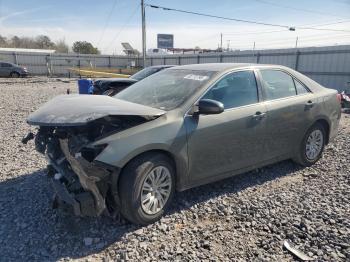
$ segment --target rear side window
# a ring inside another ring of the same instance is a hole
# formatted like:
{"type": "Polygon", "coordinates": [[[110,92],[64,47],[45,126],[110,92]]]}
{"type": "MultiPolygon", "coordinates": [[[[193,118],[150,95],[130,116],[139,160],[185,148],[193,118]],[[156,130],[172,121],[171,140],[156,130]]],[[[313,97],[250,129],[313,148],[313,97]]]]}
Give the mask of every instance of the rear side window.
{"type": "Polygon", "coordinates": [[[203,98],[215,100],[223,103],[225,109],[233,108],[246,105],[253,104],[258,102],[258,95],[257,86],[254,73],[253,71],[241,71],[239,72],[235,72],[224,77],[211,88],[206,94],[203,98]]]}
{"type": "Polygon", "coordinates": [[[12,67],[12,64],[6,63],[1,63],[0,66],[3,67],[12,67]]]}
{"type": "Polygon", "coordinates": [[[309,92],[305,87],[304,85],[303,85],[298,81],[294,79],[295,87],[298,95],[299,94],[304,94],[309,92]]]}
{"type": "Polygon", "coordinates": [[[277,99],[296,95],[296,91],[293,78],[289,75],[288,74],[278,70],[261,70],[262,81],[263,81],[265,91],[266,99],[269,100],[277,99]]]}

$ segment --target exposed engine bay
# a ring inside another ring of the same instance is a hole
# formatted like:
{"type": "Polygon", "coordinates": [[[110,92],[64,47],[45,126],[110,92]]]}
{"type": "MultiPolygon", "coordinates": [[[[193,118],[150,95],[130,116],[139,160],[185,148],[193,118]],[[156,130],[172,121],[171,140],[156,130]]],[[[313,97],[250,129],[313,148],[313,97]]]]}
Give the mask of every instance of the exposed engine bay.
{"type": "Polygon", "coordinates": [[[85,125],[73,126],[39,126],[38,132],[35,135],[31,133],[21,142],[25,143],[34,138],[36,150],[45,155],[48,159],[48,175],[50,176],[55,192],[54,203],[54,207],[65,204],[73,208],[74,214],[80,216],[96,216],[100,215],[104,212],[111,215],[118,206],[118,194],[117,181],[120,170],[116,167],[94,160],[108,145],[103,145],[96,147],[92,146],[91,143],[113,134],[154,119],[155,118],[131,115],[133,116],[122,115],[124,116],[108,116],[89,122],[85,125]]]}

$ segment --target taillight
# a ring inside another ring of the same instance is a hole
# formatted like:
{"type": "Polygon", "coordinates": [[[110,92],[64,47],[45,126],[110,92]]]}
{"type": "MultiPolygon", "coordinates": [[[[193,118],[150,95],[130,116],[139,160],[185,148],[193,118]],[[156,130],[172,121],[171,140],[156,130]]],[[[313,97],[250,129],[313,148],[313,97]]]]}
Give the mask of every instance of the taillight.
{"type": "Polygon", "coordinates": [[[342,100],[342,95],[341,94],[337,94],[337,99],[340,104],[342,100]]]}

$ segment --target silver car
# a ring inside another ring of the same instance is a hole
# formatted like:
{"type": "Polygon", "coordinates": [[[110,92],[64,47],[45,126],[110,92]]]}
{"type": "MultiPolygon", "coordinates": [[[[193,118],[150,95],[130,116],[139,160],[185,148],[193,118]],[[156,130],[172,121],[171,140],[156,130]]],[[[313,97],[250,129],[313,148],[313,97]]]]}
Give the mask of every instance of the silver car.
{"type": "Polygon", "coordinates": [[[336,135],[340,117],[340,102],[336,91],[322,86],[305,76],[287,67],[271,65],[221,63],[217,64],[202,64],[179,66],[164,70],[136,83],[115,96],[64,95],[54,98],[28,117],[28,124],[39,126],[38,132],[27,137],[24,142],[35,136],[36,149],[47,156],[49,163],[48,170],[56,195],[55,203],[71,206],[77,216],[95,216],[105,213],[113,215],[119,210],[126,219],[138,224],[147,224],[158,220],[168,207],[175,192],[218,180],[286,159],[292,159],[304,166],[310,166],[320,158],[324,148],[336,135]]]}
{"type": "Polygon", "coordinates": [[[14,64],[6,62],[1,62],[0,60],[0,77],[11,77],[13,78],[24,77],[28,76],[28,71],[26,67],[24,67],[14,64]]]}

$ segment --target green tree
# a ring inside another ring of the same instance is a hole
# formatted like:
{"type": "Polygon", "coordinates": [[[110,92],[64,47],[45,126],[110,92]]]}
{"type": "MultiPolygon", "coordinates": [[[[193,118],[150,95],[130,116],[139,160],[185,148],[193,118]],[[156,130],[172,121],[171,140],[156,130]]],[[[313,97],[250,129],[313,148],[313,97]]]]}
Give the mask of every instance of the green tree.
{"type": "Polygon", "coordinates": [[[73,43],[72,49],[75,53],[86,54],[100,54],[100,51],[90,43],[86,41],[77,41],[73,43]]]}

